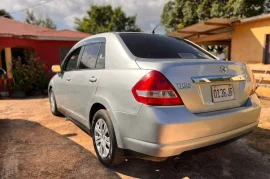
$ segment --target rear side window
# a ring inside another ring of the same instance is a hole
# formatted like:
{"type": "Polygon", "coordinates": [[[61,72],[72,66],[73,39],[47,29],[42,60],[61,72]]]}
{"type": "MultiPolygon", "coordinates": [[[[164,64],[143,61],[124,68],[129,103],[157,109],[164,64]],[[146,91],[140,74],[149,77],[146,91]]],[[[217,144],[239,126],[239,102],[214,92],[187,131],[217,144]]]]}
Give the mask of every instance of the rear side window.
{"type": "Polygon", "coordinates": [[[80,61],[79,68],[80,69],[95,69],[96,62],[99,50],[101,44],[100,43],[96,43],[94,44],[90,44],[86,46],[85,47],[80,61]]]}
{"type": "Polygon", "coordinates": [[[197,59],[211,59],[215,58],[211,56],[203,51],[192,44],[182,39],[177,39],[175,38],[162,35],[137,33],[119,33],[120,36],[132,54],[137,57],[142,58],[149,58],[158,59],[162,58],[167,59],[165,58],[173,59],[171,58],[197,59]]]}
{"type": "Polygon", "coordinates": [[[100,47],[99,53],[96,65],[96,69],[104,69],[105,67],[105,43],[102,43],[100,47]]]}

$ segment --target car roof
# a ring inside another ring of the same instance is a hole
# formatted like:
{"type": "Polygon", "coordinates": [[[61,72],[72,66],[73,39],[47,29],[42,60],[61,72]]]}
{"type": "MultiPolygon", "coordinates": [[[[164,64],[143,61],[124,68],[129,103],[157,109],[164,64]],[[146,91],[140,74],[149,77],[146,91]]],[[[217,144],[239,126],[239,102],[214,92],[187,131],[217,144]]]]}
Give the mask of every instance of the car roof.
{"type": "MultiPolygon", "coordinates": [[[[151,34],[152,36],[152,33],[146,32],[106,32],[102,33],[96,34],[86,38],[87,39],[95,38],[96,37],[100,37],[104,36],[104,37],[109,35],[112,34],[116,35],[117,33],[117,35],[120,34],[128,34],[126,33],[131,34],[149,34],[150,35],[151,34]]],[[[166,36],[164,34],[154,34],[157,35],[163,35],[166,36]]]]}
{"type": "MultiPolygon", "coordinates": [[[[96,34],[91,36],[84,39],[83,39],[76,44],[75,44],[73,48],[77,48],[77,47],[81,46],[86,43],[90,40],[96,38],[111,38],[112,36],[116,37],[114,36],[119,36],[119,34],[128,34],[126,33],[133,34],[149,34],[149,35],[153,33],[141,32],[103,32],[105,33],[96,34]]],[[[162,34],[154,34],[157,35],[164,35],[162,34]]]]}

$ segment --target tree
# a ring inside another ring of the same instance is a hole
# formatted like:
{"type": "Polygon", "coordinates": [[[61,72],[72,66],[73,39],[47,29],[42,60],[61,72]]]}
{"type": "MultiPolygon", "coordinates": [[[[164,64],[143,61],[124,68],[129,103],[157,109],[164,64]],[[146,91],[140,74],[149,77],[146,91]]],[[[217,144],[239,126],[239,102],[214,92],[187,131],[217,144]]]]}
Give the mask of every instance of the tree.
{"type": "Polygon", "coordinates": [[[270,0],[266,0],[264,5],[264,9],[265,9],[264,13],[270,13],[270,0]]]}
{"type": "Polygon", "coordinates": [[[56,29],[58,27],[56,25],[51,18],[47,17],[41,20],[41,26],[53,29],[56,29]]]}
{"type": "Polygon", "coordinates": [[[25,21],[26,22],[30,24],[31,24],[44,27],[50,28],[52,29],[56,29],[56,26],[51,18],[48,17],[44,18],[36,18],[36,17],[33,12],[34,11],[27,11],[26,13],[27,15],[25,21]]]}
{"type": "Polygon", "coordinates": [[[13,19],[13,18],[10,14],[9,12],[8,12],[4,9],[0,9],[0,17],[3,17],[13,19]]]}
{"type": "Polygon", "coordinates": [[[27,9],[26,13],[26,17],[25,22],[29,23],[30,24],[36,25],[40,25],[40,23],[36,18],[33,12],[34,11],[28,11],[27,9]]]}
{"type": "Polygon", "coordinates": [[[172,0],[165,4],[161,18],[161,21],[165,28],[167,32],[188,26],[199,22],[205,20],[216,17],[231,18],[243,18],[255,16],[266,12],[266,4],[265,2],[270,0],[172,0]]]}
{"type": "Polygon", "coordinates": [[[100,6],[94,5],[90,7],[91,8],[87,11],[87,15],[82,18],[83,19],[75,18],[75,24],[76,24],[75,28],[79,31],[94,34],[105,32],[114,31],[122,32],[141,31],[141,29],[135,24],[136,20],[136,16],[132,16],[128,17],[126,15],[122,10],[121,7],[116,7],[114,10],[111,5],[100,6]]]}

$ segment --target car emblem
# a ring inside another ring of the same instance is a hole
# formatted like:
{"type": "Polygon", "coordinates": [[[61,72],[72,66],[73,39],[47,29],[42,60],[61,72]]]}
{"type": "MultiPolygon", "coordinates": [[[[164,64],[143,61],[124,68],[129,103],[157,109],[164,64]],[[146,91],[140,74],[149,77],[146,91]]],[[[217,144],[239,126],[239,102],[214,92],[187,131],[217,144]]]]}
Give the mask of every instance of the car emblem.
{"type": "Polygon", "coordinates": [[[191,84],[186,82],[182,83],[177,83],[177,87],[180,89],[184,89],[191,88],[191,84]]]}
{"type": "Polygon", "coordinates": [[[222,65],[221,67],[220,65],[220,71],[225,74],[227,72],[227,68],[226,67],[222,65]]]}

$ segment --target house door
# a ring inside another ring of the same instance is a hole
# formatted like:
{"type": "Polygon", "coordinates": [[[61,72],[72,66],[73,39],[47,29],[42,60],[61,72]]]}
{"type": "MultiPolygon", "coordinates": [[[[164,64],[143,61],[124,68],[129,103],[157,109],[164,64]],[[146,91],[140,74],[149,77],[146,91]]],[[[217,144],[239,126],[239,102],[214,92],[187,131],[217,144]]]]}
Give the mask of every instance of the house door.
{"type": "Polygon", "coordinates": [[[265,49],[264,60],[264,64],[270,64],[270,34],[267,34],[266,36],[265,49]]]}
{"type": "Polygon", "coordinates": [[[7,70],[6,67],[5,52],[4,50],[0,50],[0,54],[1,58],[0,56],[1,63],[1,67],[0,68],[2,68],[6,71],[7,70]]]}

